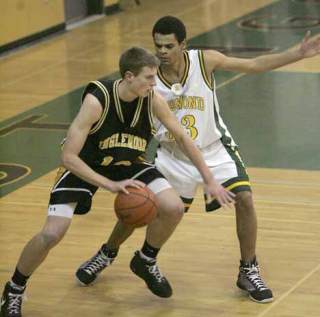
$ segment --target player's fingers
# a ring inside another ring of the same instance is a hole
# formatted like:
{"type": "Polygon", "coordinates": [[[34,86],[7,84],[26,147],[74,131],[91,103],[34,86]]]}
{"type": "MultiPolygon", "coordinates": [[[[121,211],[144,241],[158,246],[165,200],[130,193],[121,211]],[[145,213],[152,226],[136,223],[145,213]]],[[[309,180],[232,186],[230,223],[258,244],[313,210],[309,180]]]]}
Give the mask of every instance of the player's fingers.
{"type": "Polygon", "coordinates": [[[235,198],[236,196],[237,195],[232,192],[228,190],[225,190],[228,196],[232,198],[235,198]]]}
{"type": "Polygon", "coordinates": [[[131,182],[125,186],[129,187],[140,188],[142,187],[138,184],[134,182],[131,182]]]}
{"type": "Polygon", "coordinates": [[[224,202],[223,204],[220,203],[221,206],[225,209],[232,209],[233,204],[229,202],[225,201],[224,202]]]}
{"type": "Polygon", "coordinates": [[[236,195],[232,192],[226,189],[225,190],[224,192],[226,200],[228,204],[233,205],[235,203],[235,199],[236,195]]]}
{"type": "Polygon", "coordinates": [[[230,195],[230,192],[229,194],[228,192],[226,197],[228,202],[232,204],[236,203],[235,202],[235,195],[233,194],[234,195],[230,195]]]}
{"type": "Polygon", "coordinates": [[[229,209],[232,209],[234,205],[234,201],[232,202],[229,201],[226,205],[229,209]]]}
{"type": "Polygon", "coordinates": [[[226,193],[224,189],[221,190],[223,191],[219,191],[221,192],[217,195],[217,199],[220,205],[224,208],[228,205],[228,201],[226,193]]]}
{"type": "Polygon", "coordinates": [[[220,197],[217,197],[217,200],[222,208],[225,209],[226,209],[226,205],[227,205],[225,201],[220,197]]]}
{"type": "Polygon", "coordinates": [[[235,202],[233,198],[234,194],[233,195],[229,195],[230,193],[228,191],[224,191],[221,196],[221,200],[224,206],[228,208],[232,208],[232,206],[234,203],[235,202]]]}
{"type": "Polygon", "coordinates": [[[236,195],[232,192],[222,187],[219,194],[224,199],[227,201],[234,201],[234,199],[236,195]]]}
{"type": "Polygon", "coordinates": [[[127,180],[122,184],[126,187],[130,187],[139,188],[145,187],[145,183],[142,182],[137,180],[127,179],[129,180],[127,180]]]}
{"type": "Polygon", "coordinates": [[[135,185],[139,186],[137,187],[142,187],[142,188],[146,186],[147,185],[143,182],[138,180],[134,180],[135,185]]]}
{"type": "Polygon", "coordinates": [[[129,192],[126,188],[125,186],[120,186],[120,190],[118,190],[126,194],[129,194],[129,192]]]}

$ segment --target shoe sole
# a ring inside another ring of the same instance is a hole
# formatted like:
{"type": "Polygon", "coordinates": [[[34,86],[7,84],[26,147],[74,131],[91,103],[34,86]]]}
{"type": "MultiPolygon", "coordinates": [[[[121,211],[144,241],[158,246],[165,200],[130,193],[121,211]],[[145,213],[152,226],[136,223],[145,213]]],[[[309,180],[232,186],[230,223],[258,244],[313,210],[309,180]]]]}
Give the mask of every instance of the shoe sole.
{"type": "Polygon", "coordinates": [[[249,293],[249,298],[253,301],[257,303],[265,304],[268,303],[272,302],[274,300],[273,296],[272,298],[265,299],[263,300],[259,300],[261,301],[254,299],[249,293]]]}
{"type": "Polygon", "coordinates": [[[161,295],[156,293],[149,287],[147,283],[142,276],[141,276],[136,272],[134,268],[131,264],[130,262],[130,268],[133,273],[143,281],[152,294],[153,294],[158,297],[163,298],[168,298],[172,296],[172,294],[171,294],[168,296],[161,295]]]}
{"type": "Polygon", "coordinates": [[[248,295],[249,298],[253,301],[257,303],[259,303],[263,304],[272,302],[274,299],[273,297],[271,298],[266,299],[262,300],[260,300],[260,301],[256,299],[251,296],[250,292],[249,292],[245,289],[242,288],[238,285],[237,284],[238,288],[243,292],[241,293],[248,295]]]}
{"type": "Polygon", "coordinates": [[[91,282],[87,284],[83,282],[78,278],[76,274],[75,275],[75,279],[78,285],[82,287],[88,287],[93,285],[98,282],[97,281],[99,275],[91,282]]]}

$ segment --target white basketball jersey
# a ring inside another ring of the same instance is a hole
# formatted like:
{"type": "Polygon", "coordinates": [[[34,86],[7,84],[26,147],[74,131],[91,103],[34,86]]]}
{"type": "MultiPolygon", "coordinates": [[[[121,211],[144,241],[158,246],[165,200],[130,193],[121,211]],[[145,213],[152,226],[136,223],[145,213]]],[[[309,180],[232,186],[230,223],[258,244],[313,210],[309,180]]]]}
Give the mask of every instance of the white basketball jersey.
{"type": "MultiPolygon", "coordinates": [[[[172,84],[168,82],[159,69],[156,81],[156,91],[160,93],[165,99],[181,124],[197,145],[199,149],[203,150],[219,140],[225,145],[236,146],[220,115],[219,104],[216,96],[214,79],[212,85],[206,75],[203,58],[203,54],[201,50],[191,50],[184,52],[185,64],[185,73],[182,79],[180,96],[177,91],[173,92],[171,88],[172,84]]],[[[173,138],[163,125],[158,122],[156,124],[157,133],[156,137],[162,144],[174,151],[178,151],[173,138]]]]}

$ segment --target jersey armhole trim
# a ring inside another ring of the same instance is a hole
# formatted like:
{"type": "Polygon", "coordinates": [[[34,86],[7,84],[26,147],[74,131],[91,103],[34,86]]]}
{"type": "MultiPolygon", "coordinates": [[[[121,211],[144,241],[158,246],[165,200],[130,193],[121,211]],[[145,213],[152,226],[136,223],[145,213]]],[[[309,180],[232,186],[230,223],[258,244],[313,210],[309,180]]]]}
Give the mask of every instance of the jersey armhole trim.
{"type": "Polygon", "coordinates": [[[105,103],[102,115],[101,116],[97,123],[94,124],[94,125],[89,132],[90,135],[98,131],[102,125],[107,115],[109,109],[110,97],[108,92],[106,88],[101,82],[97,81],[92,81],[94,82],[90,82],[90,84],[94,84],[95,85],[101,90],[104,95],[105,99],[105,103]]]}
{"type": "Polygon", "coordinates": [[[152,135],[154,136],[156,133],[156,131],[154,127],[154,117],[153,112],[152,103],[154,96],[154,92],[153,90],[149,93],[148,98],[148,113],[149,119],[151,130],[152,135]]]}
{"type": "Polygon", "coordinates": [[[198,53],[198,55],[202,76],[206,84],[211,91],[213,88],[212,84],[207,75],[205,67],[204,59],[203,55],[203,51],[201,50],[199,50],[198,53]]]}

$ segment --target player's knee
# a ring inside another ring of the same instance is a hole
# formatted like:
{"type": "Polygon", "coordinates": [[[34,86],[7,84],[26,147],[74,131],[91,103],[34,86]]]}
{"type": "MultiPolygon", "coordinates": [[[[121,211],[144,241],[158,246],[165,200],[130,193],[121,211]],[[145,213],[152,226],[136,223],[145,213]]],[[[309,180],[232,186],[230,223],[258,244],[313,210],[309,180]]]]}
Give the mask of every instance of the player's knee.
{"type": "Polygon", "coordinates": [[[45,230],[41,232],[40,231],[39,236],[40,240],[44,249],[50,249],[52,248],[60,242],[63,237],[65,233],[64,231],[47,231],[45,230]]]}
{"type": "Polygon", "coordinates": [[[171,222],[179,222],[183,216],[184,214],[184,205],[181,200],[176,199],[178,200],[174,201],[171,201],[169,205],[162,211],[163,215],[171,220],[171,222]]]}
{"type": "Polygon", "coordinates": [[[254,209],[253,208],[253,204],[252,193],[248,191],[242,191],[244,192],[239,192],[236,196],[236,205],[237,209],[244,210],[254,209]]]}

